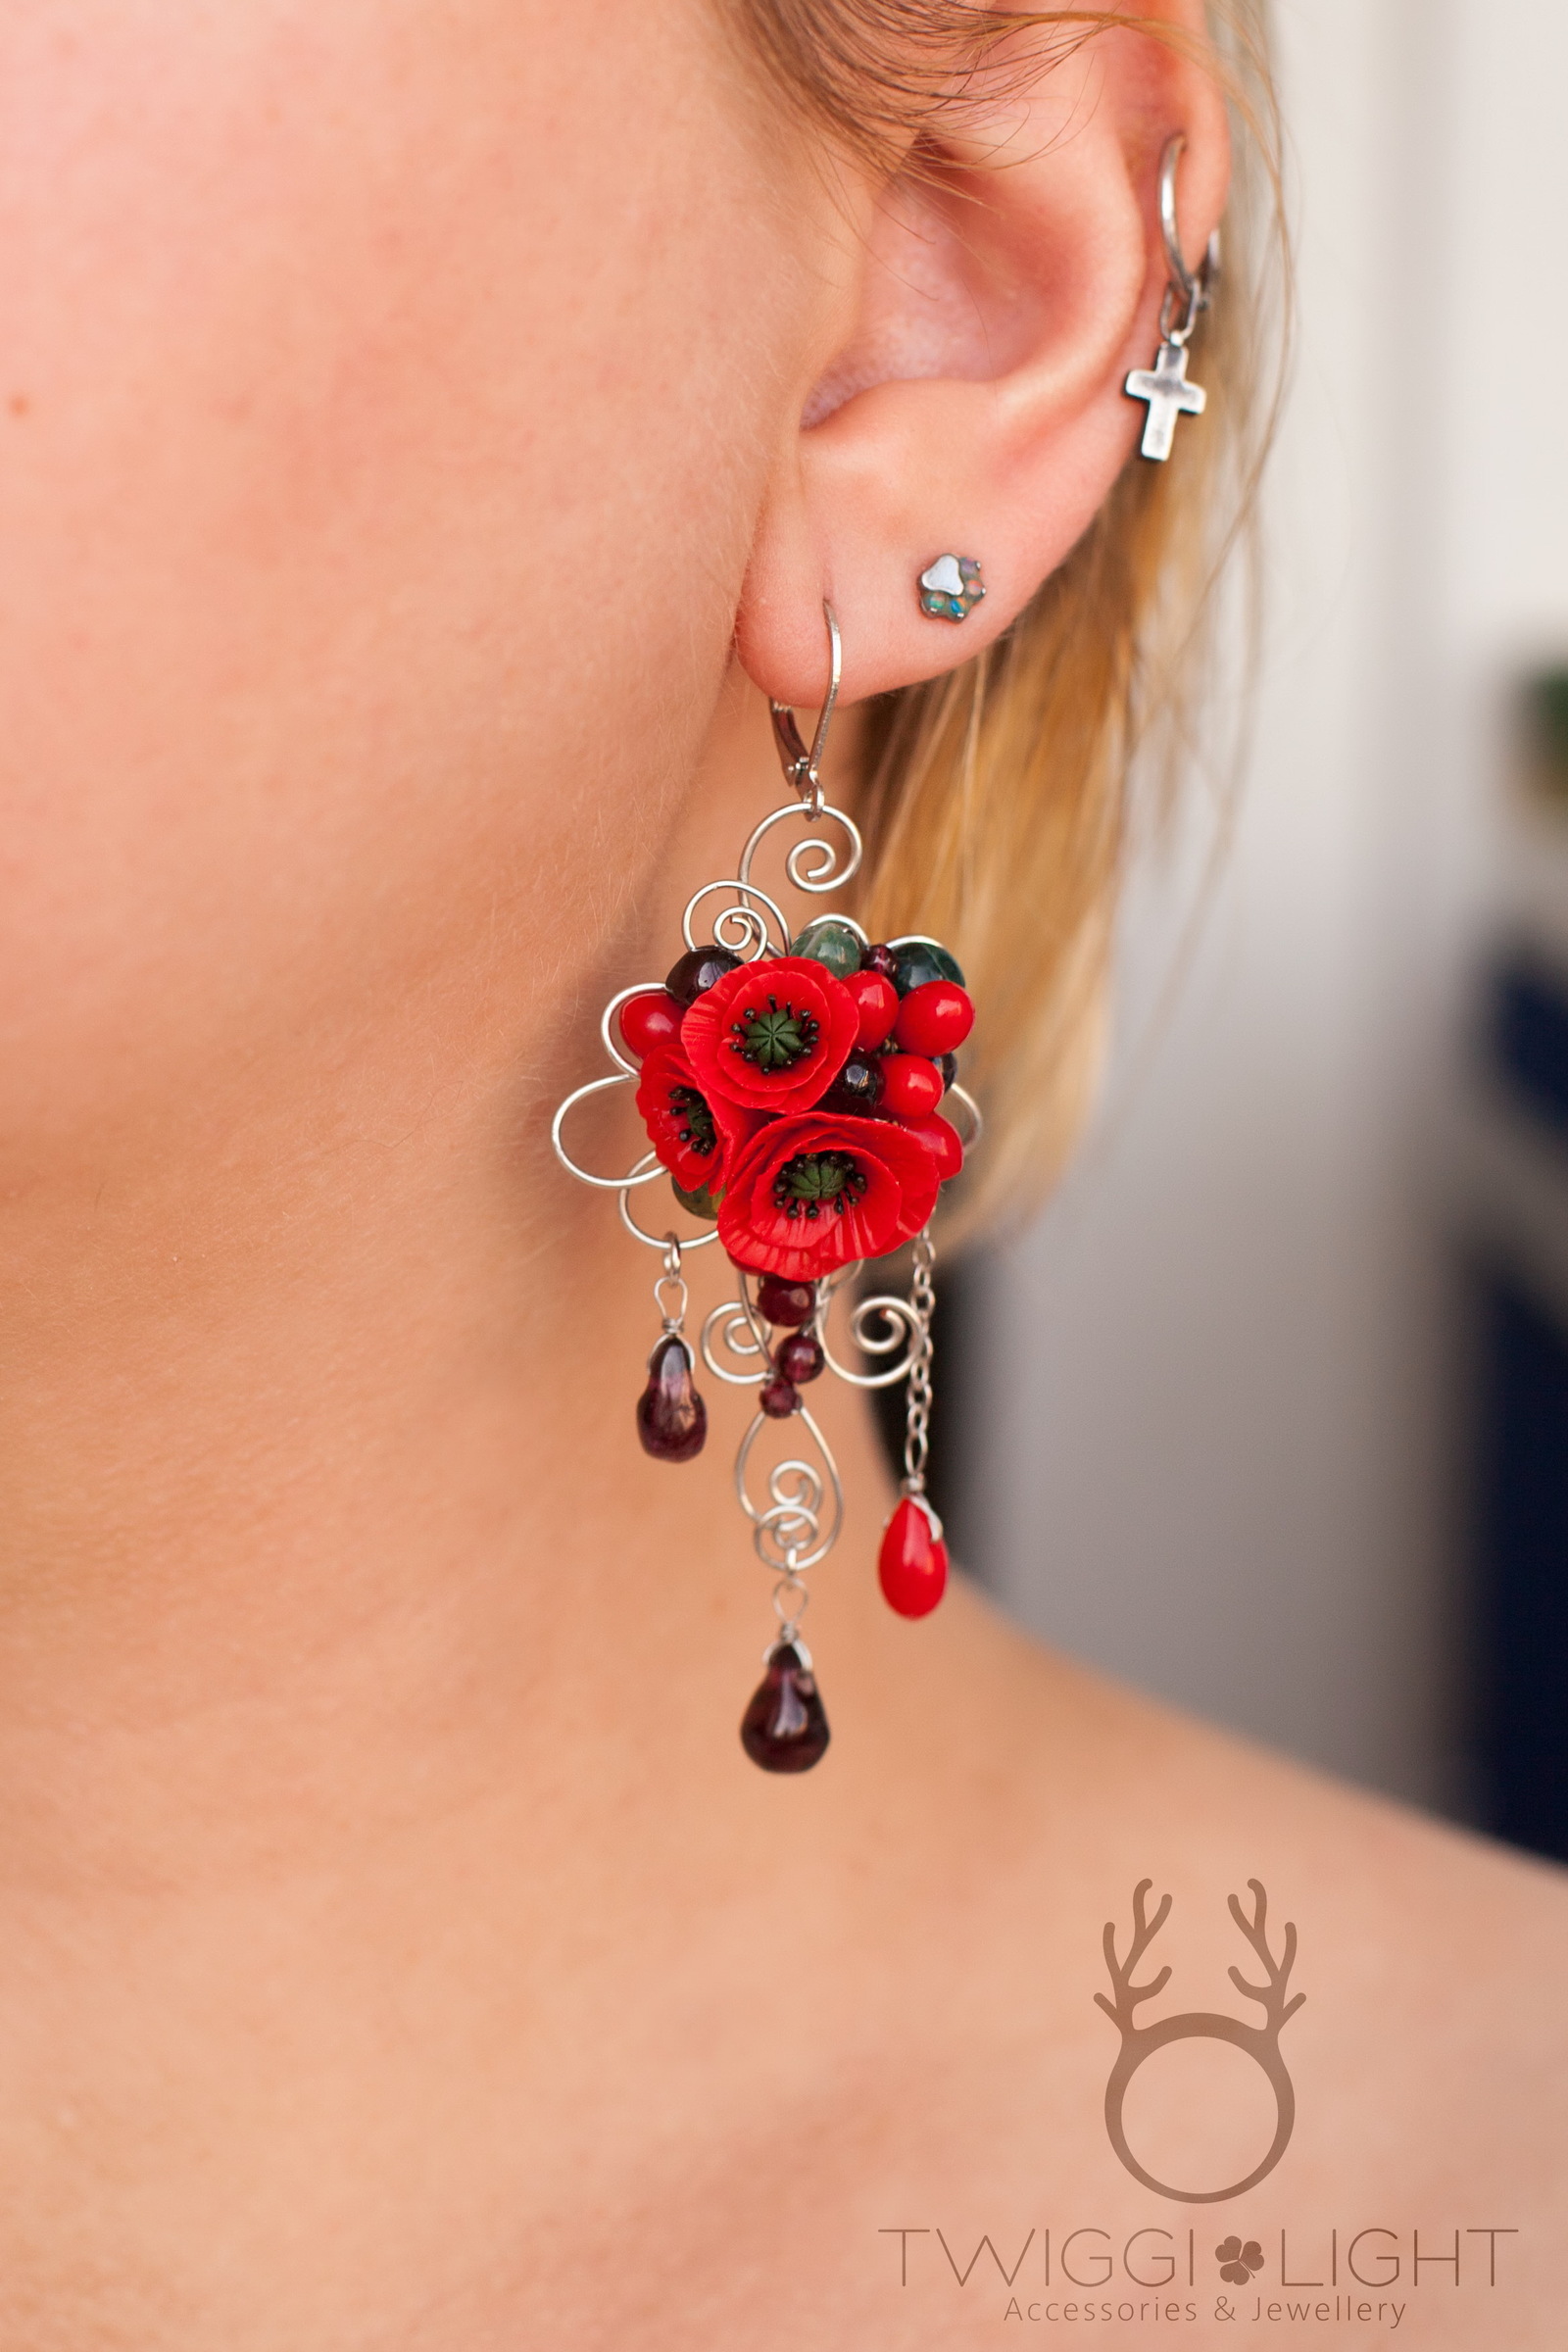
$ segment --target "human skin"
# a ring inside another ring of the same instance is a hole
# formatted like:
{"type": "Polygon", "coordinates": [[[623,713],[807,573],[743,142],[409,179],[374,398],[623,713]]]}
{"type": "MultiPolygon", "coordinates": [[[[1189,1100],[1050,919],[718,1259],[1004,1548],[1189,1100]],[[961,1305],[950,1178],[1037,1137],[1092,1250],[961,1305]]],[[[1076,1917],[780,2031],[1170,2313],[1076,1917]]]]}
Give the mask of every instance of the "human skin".
{"type": "MultiPolygon", "coordinates": [[[[768,1617],[718,1460],[674,1472],[635,1450],[629,1405],[654,1326],[646,1264],[550,1161],[549,1109],[595,1062],[597,1005],[666,963],[680,906],[774,799],[761,692],[807,703],[821,683],[820,597],[845,619],[849,698],[924,675],[1003,628],[1103,498],[1140,426],[1119,378],[1151,356],[1160,289],[1152,159],[1180,124],[1191,250],[1222,206],[1227,161],[1214,97],[1180,56],[1118,33],[952,130],[949,203],[823,167],[696,0],[564,13],[530,0],[25,0],[0,6],[0,2347],[213,2348],[952,2345],[996,2332],[1001,2297],[895,2278],[886,2228],[1187,2227],[1114,2166],[1097,2107],[1116,2041],[1098,2010],[1100,1931],[1146,1874],[1174,1888],[1183,2005],[1228,2002],[1225,1894],[1257,1875],[1301,1933],[1298,2129],[1284,2166],[1235,2222],[1521,2229],[1494,2306],[1423,2289],[1423,2344],[1556,2341],[1546,2240],[1562,2200],[1559,1881],[1168,1719],[1020,1641],[963,1590],[918,1629],[886,1615],[868,1570],[888,1485],[858,1403],[829,1401],[853,1531],[817,1583],[810,1628],[836,1734],[824,1766],[798,1784],[752,1772],[734,1737],[768,1617]],[[959,542],[983,554],[990,593],[957,646],[913,611],[910,556],[959,542]],[[803,431],[822,378],[854,397],[803,431]]],[[[1195,2164],[1225,2127],[1227,2092],[1190,2130],[1195,2164]]]]}

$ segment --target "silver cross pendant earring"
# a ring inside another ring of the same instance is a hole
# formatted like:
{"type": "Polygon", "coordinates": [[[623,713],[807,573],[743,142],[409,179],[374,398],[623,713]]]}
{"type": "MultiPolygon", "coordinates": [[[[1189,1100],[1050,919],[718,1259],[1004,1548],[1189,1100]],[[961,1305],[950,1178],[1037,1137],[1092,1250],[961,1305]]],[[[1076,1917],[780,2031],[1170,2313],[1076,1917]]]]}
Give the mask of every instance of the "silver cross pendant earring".
{"type": "Polygon", "coordinates": [[[1160,344],[1152,369],[1133,369],[1124,380],[1125,395],[1148,403],[1140,455],[1158,463],[1169,459],[1178,414],[1200,415],[1206,403],[1205,389],[1187,380],[1188,344],[1199,317],[1208,308],[1219,268],[1218,233],[1211,235],[1197,275],[1188,270],[1182,251],[1178,229],[1175,186],[1177,163],[1186,141],[1180,132],[1168,141],[1160,160],[1158,196],[1161,227],[1170,276],[1160,311],[1160,344]]]}

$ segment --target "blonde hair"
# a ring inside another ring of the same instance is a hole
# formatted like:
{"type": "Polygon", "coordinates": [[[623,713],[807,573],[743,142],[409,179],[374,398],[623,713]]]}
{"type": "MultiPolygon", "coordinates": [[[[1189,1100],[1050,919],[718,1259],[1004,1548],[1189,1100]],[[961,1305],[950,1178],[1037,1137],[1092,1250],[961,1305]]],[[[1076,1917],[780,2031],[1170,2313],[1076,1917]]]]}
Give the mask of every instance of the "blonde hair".
{"type": "MultiPolygon", "coordinates": [[[[961,1229],[1036,1203],[1057,1173],[1090,1104],[1101,1063],[1116,902],[1125,858],[1132,757],[1168,782],[1191,742],[1193,716],[1207,677],[1215,583],[1245,526],[1276,401],[1259,398],[1260,346],[1266,330],[1260,228],[1280,234],[1273,108],[1259,0],[1213,9],[1204,59],[1227,91],[1238,135],[1220,294],[1194,336],[1195,375],[1209,392],[1201,429],[1182,432],[1166,465],[1130,460],[1092,526],[1001,640],[943,678],[885,697],[870,710],[863,810],[868,856],[857,912],[877,939],[918,929],[951,943],[964,966],[979,1014],[963,1076],[985,1102],[989,1135],[962,1181],[961,1229]]],[[[866,160],[904,159],[945,106],[963,105],[990,43],[1042,27],[1066,51],[1111,24],[1192,49],[1166,23],[1089,10],[1002,17],[949,0],[747,0],[754,37],[786,89],[866,160]]]]}

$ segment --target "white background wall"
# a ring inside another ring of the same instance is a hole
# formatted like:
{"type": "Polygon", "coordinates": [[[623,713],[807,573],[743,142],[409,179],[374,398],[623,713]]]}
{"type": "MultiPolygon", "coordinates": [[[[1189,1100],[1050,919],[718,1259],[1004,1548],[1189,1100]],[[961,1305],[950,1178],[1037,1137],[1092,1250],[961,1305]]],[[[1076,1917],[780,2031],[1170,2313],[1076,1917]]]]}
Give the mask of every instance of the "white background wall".
{"type": "Polygon", "coordinates": [[[969,1551],[999,1595],[1050,1638],[1134,1681],[1340,1770],[1429,1801],[1463,1804],[1454,1689],[1457,1427],[1446,1152],[1468,969],[1505,881],[1500,691],[1523,660],[1568,649],[1568,11],[1559,0],[1286,0],[1276,12],[1299,287],[1295,381],[1269,492],[1270,628],[1256,738],[1238,837],[1183,972],[1172,948],[1193,890],[1173,859],[1144,874],[1126,929],[1125,1049],[1099,1131],[1039,1227],[980,1270],[987,1343],[977,1366],[965,1512],[969,1551]]]}

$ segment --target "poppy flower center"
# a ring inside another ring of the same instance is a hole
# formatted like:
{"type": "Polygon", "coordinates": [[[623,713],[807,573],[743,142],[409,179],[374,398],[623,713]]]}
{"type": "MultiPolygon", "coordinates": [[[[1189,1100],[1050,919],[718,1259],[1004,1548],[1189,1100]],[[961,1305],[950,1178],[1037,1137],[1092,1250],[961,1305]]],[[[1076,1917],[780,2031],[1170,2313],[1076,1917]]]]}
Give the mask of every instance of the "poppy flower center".
{"type": "Polygon", "coordinates": [[[816,1045],[820,1025],[808,1011],[798,1012],[788,1001],[781,1008],[776,998],[769,995],[765,1010],[748,1004],[741,1018],[731,1024],[734,1035],[732,1050],[762,1071],[786,1070],[810,1054],[816,1045]]]}
{"type": "Polygon", "coordinates": [[[700,1157],[712,1153],[716,1143],[716,1132],[710,1107],[705,1098],[694,1089],[681,1085],[670,1087],[668,1099],[671,1110],[682,1122],[679,1131],[680,1141],[700,1157]]]}
{"type": "Polygon", "coordinates": [[[814,1222],[828,1204],[841,1217],[849,1204],[860,1200],[867,1189],[869,1180],[851,1153],[829,1151],[798,1155],[782,1165],[773,1182],[773,1198],[776,1208],[793,1220],[803,1216],[814,1222]]]}

